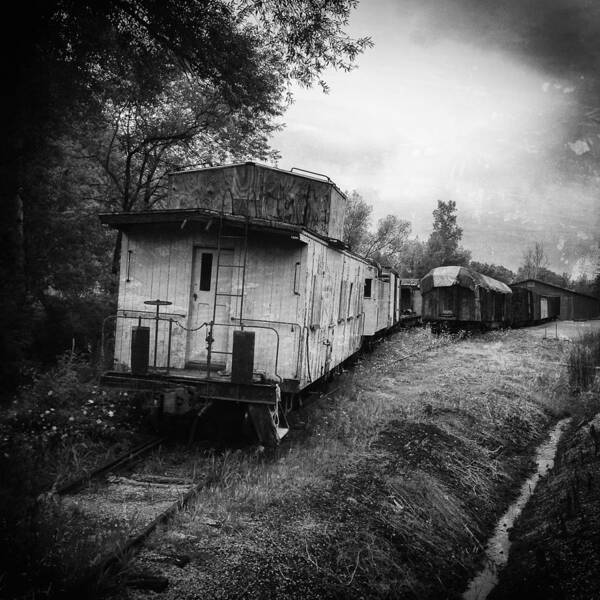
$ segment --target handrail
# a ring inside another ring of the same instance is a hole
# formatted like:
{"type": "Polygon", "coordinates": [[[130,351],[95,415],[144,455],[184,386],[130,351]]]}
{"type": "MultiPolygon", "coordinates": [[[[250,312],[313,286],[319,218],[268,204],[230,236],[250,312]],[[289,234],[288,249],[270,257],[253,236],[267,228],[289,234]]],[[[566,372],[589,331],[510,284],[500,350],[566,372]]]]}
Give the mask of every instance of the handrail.
{"type": "MultiPolygon", "coordinates": [[[[270,330],[274,332],[276,337],[276,349],[275,360],[274,373],[277,378],[282,382],[283,378],[277,373],[279,353],[280,339],[279,332],[275,328],[266,326],[256,325],[246,325],[244,322],[244,327],[270,330]]],[[[212,326],[236,327],[239,324],[216,323],[212,323],[212,326]]]]}
{"type": "MultiPolygon", "coordinates": [[[[169,372],[170,368],[170,362],[172,335],[172,327],[173,323],[182,329],[189,332],[196,331],[210,325],[214,328],[219,326],[230,327],[240,326],[240,323],[209,323],[205,322],[194,328],[188,328],[172,317],[156,316],[156,313],[151,313],[147,311],[147,315],[132,314],[130,315],[118,313],[105,317],[102,324],[101,337],[101,364],[104,365],[106,337],[106,325],[110,319],[124,319],[162,321],[169,323],[169,329],[167,343],[168,345],[166,371],[169,372]]],[[[243,327],[254,329],[263,329],[273,331],[276,338],[276,344],[274,374],[282,383],[283,379],[278,372],[280,344],[280,334],[274,327],[247,323],[246,321],[263,321],[256,319],[249,319],[243,321],[243,327]]],[[[269,323],[295,326],[302,330],[303,328],[300,324],[289,322],[278,322],[264,321],[269,323]]]]}
{"type": "Polygon", "coordinates": [[[289,171],[291,172],[300,171],[300,172],[309,173],[317,176],[322,177],[328,181],[328,182],[333,183],[331,179],[327,175],[316,172],[301,168],[295,167],[291,167],[293,168],[289,171]]]}

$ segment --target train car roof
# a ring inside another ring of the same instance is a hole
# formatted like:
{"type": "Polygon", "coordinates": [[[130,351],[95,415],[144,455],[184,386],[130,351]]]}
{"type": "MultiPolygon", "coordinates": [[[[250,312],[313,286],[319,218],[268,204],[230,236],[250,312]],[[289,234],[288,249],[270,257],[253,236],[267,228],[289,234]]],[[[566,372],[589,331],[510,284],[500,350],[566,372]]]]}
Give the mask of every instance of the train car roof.
{"type": "Polygon", "coordinates": [[[427,292],[436,287],[449,287],[455,285],[473,290],[478,287],[494,291],[505,294],[512,294],[511,288],[504,283],[463,266],[445,266],[432,269],[421,281],[421,288],[423,292],[427,292]]]}
{"type": "Polygon", "coordinates": [[[302,241],[302,236],[312,237],[355,258],[380,271],[381,267],[377,263],[350,250],[347,244],[339,240],[327,237],[298,225],[253,217],[247,219],[243,216],[226,214],[222,215],[218,212],[206,209],[164,209],[159,210],[101,213],[98,216],[102,224],[118,230],[125,230],[132,226],[149,225],[153,224],[158,225],[178,224],[181,229],[194,223],[206,225],[215,219],[222,218],[224,223],[234,227],[243,228],[246,222],[250,231],[295,238],[302,241]]]}

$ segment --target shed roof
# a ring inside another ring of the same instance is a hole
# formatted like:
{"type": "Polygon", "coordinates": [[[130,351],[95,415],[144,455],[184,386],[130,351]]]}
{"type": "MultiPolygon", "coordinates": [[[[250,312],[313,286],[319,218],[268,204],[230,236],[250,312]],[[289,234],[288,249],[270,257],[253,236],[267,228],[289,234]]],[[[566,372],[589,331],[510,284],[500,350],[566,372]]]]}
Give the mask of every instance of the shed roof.
{"type": "Polygon", "coordinates": [[[599,299],[592,295],[576,291],[560,286],[541,280],[533,278],[529,278],[522,280],[518,281],[511,284],[511,287],[519,287],[523,284],[529,282],[533,282],[537,283],[554,288],[561,291],[569,292],[569,294],[576,295],[600,301],[599,299]]]}
{"type": "Polygon", "coordinates": [[[494,291],[505,294],[512,294],[510,287],[504,283],[490,277],[486,276],[466,267],[458,266],[444,266],[432,269],[421,281],[421,288],[423,292],[427,292],[436,287],[449,287],[455,285],[473,290],[478,287],[494,291]]]}

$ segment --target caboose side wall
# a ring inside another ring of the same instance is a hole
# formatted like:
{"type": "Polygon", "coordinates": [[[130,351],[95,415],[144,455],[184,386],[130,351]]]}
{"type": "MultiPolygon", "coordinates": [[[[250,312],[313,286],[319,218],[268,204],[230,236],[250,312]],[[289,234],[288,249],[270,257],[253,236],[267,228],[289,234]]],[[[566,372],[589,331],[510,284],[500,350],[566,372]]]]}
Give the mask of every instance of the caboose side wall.
{"type": "Polygon", "coordinates": [[[300,386],[303,387],[318,379],[357,351],[361,346],[364,329],[364,281],[368,274],[370,265],[363,260],[351,254],[332,247],[320,240],[314,239],[306,245],[303,269],[306,279],[305,321],[306,336],[304,346],[305,356],[300,386]]]}
{"type": "Polygon", "coordinates": [[[332,182],[252,163],[233,165],[172,173],[169,177],[168,209],[196,208],[207,209],[229,214],[280,221],[301,226],[324,236],[341,240],[343,236],[346,200],[332,182]]]}

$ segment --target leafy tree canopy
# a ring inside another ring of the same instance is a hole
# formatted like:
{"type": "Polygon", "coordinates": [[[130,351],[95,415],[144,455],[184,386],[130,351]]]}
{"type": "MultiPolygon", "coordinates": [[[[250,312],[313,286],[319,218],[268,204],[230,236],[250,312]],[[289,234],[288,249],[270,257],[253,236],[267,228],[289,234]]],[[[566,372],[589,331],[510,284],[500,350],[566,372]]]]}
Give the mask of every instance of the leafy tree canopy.
{"type": "Polygon", "coordinates": [[[238,159],[270,160],[277,156],[269,146],[269,136],[277,127],[290,98],[290,83],[326,85],[322,80],[326,68],[351,69],[358,54],[371,44],[369,39],[352,39],[344,31],[357,0],[103,0],[38,0],[14,5],[9,22],[12,35],[3,37],[2,74],[5,90],[5,126],[0,164],[0,193],[5,211],[0,234],[0,276],[9,283],[4,294],[10,301],[2,315],[4,332],[18,327],[19,340],[27,338],[20,316],[37,302],[85,295],[110,286],[102,274],[108,272],[114,236],[103,233],[93,215],[100,210],[136,210],[160,201],[164,190],[164,174],[172,169],[238,159]]]}
{"type": "Polygon", "coordinates": [[[475,261],[471,261],[469,266],[476,271],[482,274],[503,282],[509,284],[515,281],[515,273],[509,269],[501,265],[483,263],[475,261]]]}
{"type": "Polygon", "coordinates": [[[438,266],[453,265],[460,265],[467,266],[470,260],[470,251],[466,250],[459,246],[463,230],[458,226],[457,219],[457,211],[456,202],[451,200],[447,202],[438,200],[437,208],[433,211],[433,229],[428,241],[428,253],[431,263],[431,268],[438,266]]]}
{"type": "Polygon", "coordinates": [[[344,237],[343,241],[347,243],[350,249],[360,254],[364,253],[370,233],[372,206],[366,202],[362,196],[355,191],[345,193],[347,198],[346,211],[344,225],[344,237]]]}

